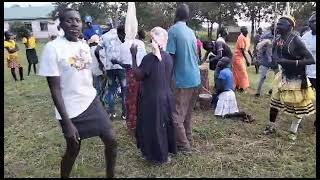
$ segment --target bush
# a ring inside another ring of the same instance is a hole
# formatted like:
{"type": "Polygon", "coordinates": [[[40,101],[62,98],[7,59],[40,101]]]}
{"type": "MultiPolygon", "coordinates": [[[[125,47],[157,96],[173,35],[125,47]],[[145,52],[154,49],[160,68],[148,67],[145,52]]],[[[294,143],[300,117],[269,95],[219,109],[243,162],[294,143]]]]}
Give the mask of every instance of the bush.
{"type": "Polygon", "coordinates": [[[11,23],[10,26],[10,31],[14,33],[17,37],[17,40],[20,40],[27,34],[28,30],[22,22],[16,22],[18,21],[11,23]]]}

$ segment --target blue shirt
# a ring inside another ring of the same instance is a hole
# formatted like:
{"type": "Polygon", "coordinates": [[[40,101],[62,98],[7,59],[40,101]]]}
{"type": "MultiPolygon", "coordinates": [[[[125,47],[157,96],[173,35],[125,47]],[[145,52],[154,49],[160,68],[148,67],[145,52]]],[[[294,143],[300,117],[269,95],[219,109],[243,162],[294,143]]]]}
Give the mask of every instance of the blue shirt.
{"type": "Polygon", "coordinates": [[[92,36],[96,34],[100,36],[101,36],[102,32],[102,30],[99,25],[92,25],[92,27],[90,28],[86,28],[84,32],[84,38],[85,40],[89,40],[91,37],[92,36]]]}
{"type": "Polygon", "coordinates": [[[224,69],[220,71],[218,79],[221,79],[225,81],[225,85],[224,89],[225,87],[224,91],[233,90],[233,76],[231,71],[230,68],[224,68],[224,69]]]}
{"type": "Polygon", "coordinates": [[[174,66],[176,85],[177,88],[190,88],[199,86],[201,82],[199,69],[198,62],[197,49],[196,42],[196,38],[193,30],[188,27],[185,22],[179,21],[169,29],[168,34],[167,52],[175,55],[174,66]]]}

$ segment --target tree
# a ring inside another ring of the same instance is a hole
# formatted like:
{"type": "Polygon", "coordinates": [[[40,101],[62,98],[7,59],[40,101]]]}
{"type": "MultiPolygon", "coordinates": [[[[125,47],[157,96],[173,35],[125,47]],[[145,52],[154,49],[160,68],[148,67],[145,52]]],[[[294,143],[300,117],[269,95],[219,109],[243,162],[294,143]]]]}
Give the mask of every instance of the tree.
{"type": "Polygon", "coordinates": [[[10,27],[10,31],[17,35],[17,39],[20,40],[27,34],[28,30],[22,22],[16,21],[12,23],[11,23],[9,27],[10,27]]]}
{"type": "Polygon", "coordinates": [[[289,4],[291,4],[292,16],[295,18],[296,22],[296,29],[300,29],[301,28],[304,26],[308,25],[308,20],[312,14],[313,13],[316,11],[316,3],[314,2],[294,2],[289,4]]]}

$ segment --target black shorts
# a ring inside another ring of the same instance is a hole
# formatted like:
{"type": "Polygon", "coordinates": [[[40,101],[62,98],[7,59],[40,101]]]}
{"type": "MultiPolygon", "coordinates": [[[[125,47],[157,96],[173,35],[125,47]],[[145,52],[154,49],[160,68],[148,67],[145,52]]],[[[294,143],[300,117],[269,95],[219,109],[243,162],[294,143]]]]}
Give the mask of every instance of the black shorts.
{"type": "MultiPolygon", "coordinates": [[[[107,134],[111,134],[112,128],[112,124],[107,113],[98,97],[96,97],[90,105],[87,110],[86,110],[78,116],[74,118],[71,119],[72,123],[74,124],[77,129],[81,139],[84,139],[96,136],[100,136],[100,137],[107,134]]],[[[61,120],[59,121],[62,128],[66,124],[63,124],[61,120]]],[[[63,131],[64,127],[62,130],[63,134],[65,134],[64,129],[63,131]]]]}

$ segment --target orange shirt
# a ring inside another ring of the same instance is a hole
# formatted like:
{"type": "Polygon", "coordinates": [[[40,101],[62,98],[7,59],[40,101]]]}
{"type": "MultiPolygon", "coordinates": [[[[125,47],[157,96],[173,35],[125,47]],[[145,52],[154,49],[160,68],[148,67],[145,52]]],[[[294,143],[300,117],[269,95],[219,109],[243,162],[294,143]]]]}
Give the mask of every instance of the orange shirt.
{"type": "Polygon", "coordinates": [[[243,49],[248,50],[250,45],[249,39],[246,37],[241,33],[238,38],[235,46],[234,55],[237,56],[243,56],[241,50],[239,49],[243,49]]]}

